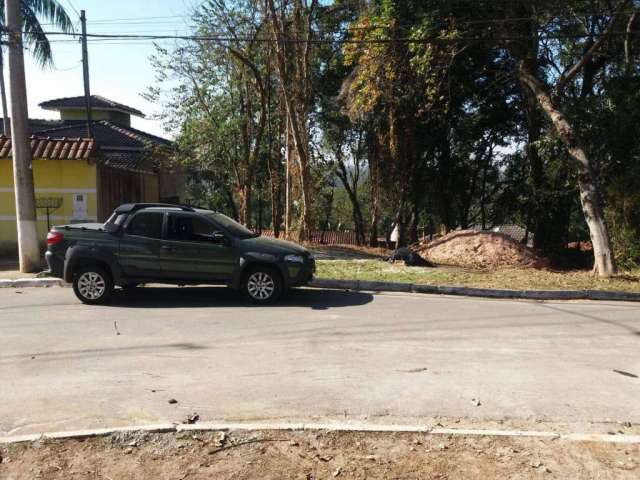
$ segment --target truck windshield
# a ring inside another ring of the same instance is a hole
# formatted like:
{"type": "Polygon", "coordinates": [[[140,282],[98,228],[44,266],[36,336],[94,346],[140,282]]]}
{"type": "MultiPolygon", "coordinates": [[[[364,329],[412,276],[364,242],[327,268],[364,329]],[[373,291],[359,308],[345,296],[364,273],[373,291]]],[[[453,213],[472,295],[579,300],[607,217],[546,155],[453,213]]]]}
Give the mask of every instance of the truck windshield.
{"type": "Polygon", "coordinates": [[[126,219],[128,215],[129,214],[123,213],[117,214],[119,213],[114,212],[105,223],[105,226],[110,224],[115,226],[120,227],[126,219]]]}
{"type": "Polygon", "coordinates": [[[122,225],[129,215],[126,213],[120,213],[114,212],[105,223],[103,226],[105,232],[110,232],[112,233],[117,231],[122,225]]]}
{"type": "Polygon", "coordinates": [[[230,233],[234,236],[241,238],[249,238],[255,237],[259,236],[241,224],[230,218],[222,214],[218,213],[212,213],[207,215],[223,227],[230,233]]]}

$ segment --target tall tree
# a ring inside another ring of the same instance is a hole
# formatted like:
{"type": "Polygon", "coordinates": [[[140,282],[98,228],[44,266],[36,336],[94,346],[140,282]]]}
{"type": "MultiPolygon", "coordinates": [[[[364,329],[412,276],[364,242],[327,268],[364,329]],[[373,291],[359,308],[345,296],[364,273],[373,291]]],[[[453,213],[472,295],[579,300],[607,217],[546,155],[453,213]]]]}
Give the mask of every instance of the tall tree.
{"type": "MultiPolygon", "coordinates": [[[[538,138],[539,121],[537,111],[542,112],[563,144],[574,166],[585,220],[590,232],[595,256],[594,271],[605,277],[616,273],[616,266],[604,213],[603,203],[597,171],[579,127],[580,119],[571,115],[577,105],[586,101],[592,94],[596,81],[609,73],[606,67],[623,54],[625,36],[619,34],[617,30],[633,30],[634,21],[628,8],[637,3],[630,0],[604,1],[569,0],[560,4],[551,0],[519,0],[508,2],[489,1],[469,2],[451,0],[447,2],[429,2],[444,18],[452,18],[461,33],[460,41],[469,44],[481,42],[485,47],[507,51],[515,61],[514,75],[522,85],[526,98],[529,122],[528,156],[532,167],[532,183],[540,183],[540,162],[535,148],[538,138]]],[[[634,35],[626,34],[627,42],[634,35]]],[[[534,210],[541,211],[539,204],[534,210]]]]}
{"type": "Polygon", "coordinates": [[[264,43],[257,41],[262,29],[258,7],[252,1],[227,2],[223,0],[210,0],[199,7],[193,15],[194,30],[201,36],[219,36],[222,31],[226,41],[185,42],[171,51],[160,47],[152,60],[158,72],[160,86],[170,75],[176,82],[176,86],[164,92],[158,87],[150,89],[146,97],[153,101],[164,100],[166,109],[164,117],[170,126],[179,128],[177,159],[206,178],[218,178],[218,190],[223,191],[231,212],[236,213],[240,222],[250,227],[253,221],[252,208],[259,162],[264,158],[264,137],[267,127],[269,94],[268,53],[264,43]]]}
{"type": "Polygon", "coordinates": [[[562,11],[562,17],[558,17],[558,3],[545,0],[514,2],[506,11],[505,21],[509,22],[509,32],[524,39],[509,43],[508,47],[519,62],[517,73],[520,82],[525,86],[526,94],[535,98],[538,106],[547,117],[565,146],[577,170],[577,177],[583,213],[590,232],[594,254],[594,272],[603,277],[607,277],[616,273],[617,269],[605,216],[601,188],[595,167],[574,120],[567,113],[567,89],[579,83],[580,96],[585,99],[592,91],[596,73],[604,67],[621,43],[612,38],[613,31],[623,20],[623,10],[631,5],[631,0],[620,0],[616,2],[597,2],[600,12],[589,12],[582,18],[573,12],[577,9],[593,8],[592,2],[566,2],[562,11]],[[545,49],[543,62],[539,61],[538,45],[541,37],[549,39],[550,46],[545,49]],[[554,41],[554,36],[567,35],[570,39],[572,32],[587,29],[583,36],[575,34],[572,42],[554,41]],[[510,19],[523,17],[531,20],[519,23],[510,19]]]}
{"type": "MultiPolygon", "coordinates": [[[[286,113],[287,147],[287,169],[296,172],[300,193],[300,213],[298,237],[303,241],[307,238],[313,225],[312,212],[312,194],[311,159],[309,125],[309,115],[313,100],[311,85],[312,73],[312,52],[314,32],[314,17],[318,8],[318,0],[264,0],[264,14],[269,26],[272,41],[275,48],[275,62],[286,113]],[[291,158],[292,153],[295,159],[291,158]]],[[[291,203],[287,200],[287,211],[291,203]]]]}

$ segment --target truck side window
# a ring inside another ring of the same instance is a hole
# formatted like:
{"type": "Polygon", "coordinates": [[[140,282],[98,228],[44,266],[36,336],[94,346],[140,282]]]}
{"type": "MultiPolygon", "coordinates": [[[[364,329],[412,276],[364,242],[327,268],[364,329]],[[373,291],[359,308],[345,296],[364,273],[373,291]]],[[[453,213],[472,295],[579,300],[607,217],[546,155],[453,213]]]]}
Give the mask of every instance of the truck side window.
{"type": "Polygon", "coordinates": [[[211,242],[213,232],[215,229],[213,225],[206,221],[196,217],[185,215],[177,215],[169,214],[167,237],[170,240],[179,241],[202,242],[211,242]]]}
{"type": "Polygon", "coordinates": [[[130,235],[140,236],[150,238],[160,239],[162,236],[162,227],[164,214],[161,212],[140,212],[131,221],[127,228],[127,233],[130,235]]]}

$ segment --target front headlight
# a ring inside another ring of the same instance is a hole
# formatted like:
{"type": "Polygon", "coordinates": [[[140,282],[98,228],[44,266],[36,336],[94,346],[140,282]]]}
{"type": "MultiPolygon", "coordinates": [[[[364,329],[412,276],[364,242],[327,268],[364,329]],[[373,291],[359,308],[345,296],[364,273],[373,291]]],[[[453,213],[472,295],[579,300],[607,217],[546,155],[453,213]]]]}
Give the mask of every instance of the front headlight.
{"type": "Polygon", "coordinates": [[[304,263],[304,259],[302,256],[298,255],[286,255],[284,258],[285,262],[296,263],[304,263]]]}

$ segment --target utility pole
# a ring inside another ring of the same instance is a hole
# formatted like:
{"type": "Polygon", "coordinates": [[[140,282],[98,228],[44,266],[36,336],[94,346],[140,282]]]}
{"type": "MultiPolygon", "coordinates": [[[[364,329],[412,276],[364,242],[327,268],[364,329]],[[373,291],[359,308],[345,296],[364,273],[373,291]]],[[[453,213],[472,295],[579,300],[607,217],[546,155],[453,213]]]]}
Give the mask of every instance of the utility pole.
{"type": "Polygon", "coordinates": [[[85,10],[81,10],[80,15],[82,34],[82,58],[83,68],[84,84],[85,104],[87,120],[87,134],[88,138],[93,138],[92,112],[91,107],[90,78],[89,80],[89,65],[87,41],[86,19],[85,10]]]}
{"type": "Polygon", "coordinates": [[[31,273],[40,269],[40,255],[37,230],[37,215],[36,211],[28,114],[22,34],[21,0],[5,0],[5,19],[8,36],[8,58],[10,87],[12,135],[12,149],[16,212],[20,271],[24,273],[31,273]]]}

